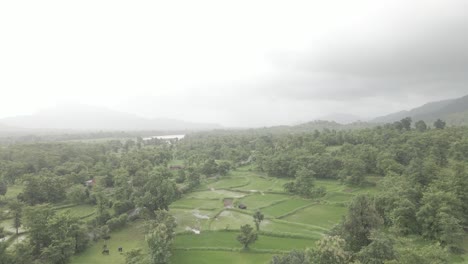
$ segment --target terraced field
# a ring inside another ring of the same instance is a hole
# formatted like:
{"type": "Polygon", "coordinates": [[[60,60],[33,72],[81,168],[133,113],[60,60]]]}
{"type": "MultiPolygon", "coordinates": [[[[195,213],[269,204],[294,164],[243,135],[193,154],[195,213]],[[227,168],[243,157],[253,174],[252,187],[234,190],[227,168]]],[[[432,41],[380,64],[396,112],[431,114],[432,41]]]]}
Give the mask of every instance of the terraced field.
{"type": "MultiPolygon", "coordinates": [[[[350,189],[336,181],[317,181],[317,186],[324,186],[327,190],[327,195],[319,200],[305,199],[285,193],[282,186],[289,180],[268,177],[244,167],[232,172],[227,176],[216,179],[207,179],[193,192],[187,194],[170,206],[170,211],[174,216],[178,224],[176,231],[177,235],[173,245],[172,264],[195,263],[268,263],[273,255],[295,249],[301,249],[314,246],[315,242],[328,230],[335,224],[339,222],[346,212],[346,204],[358,193],[375,191],[376,188],[362,189],[358,188],[350,189]],[[259,240],[250,246],[250,250],[244,252],[241,245],[236,239],[240,225],[248,224],[254,226],[252,215],[256,210],[260,210],[265,216],[265,220],[261,223],[259,240]],[[248,207],[244,210],[238,209],[239,203],[248,207]]],[[[124,251],[137,247],[145,249],[144,235],[142,231],[142,223],[132,223],[129,227],[112,234],[111,246],[124,245],[124,251]]],[[[101,255],[99,249],[103,246],[97,243],[88,250],[82,254],[74,257],[72,263],[124,263],[124,255],[112,251],[109,257],[101,255]]]]}

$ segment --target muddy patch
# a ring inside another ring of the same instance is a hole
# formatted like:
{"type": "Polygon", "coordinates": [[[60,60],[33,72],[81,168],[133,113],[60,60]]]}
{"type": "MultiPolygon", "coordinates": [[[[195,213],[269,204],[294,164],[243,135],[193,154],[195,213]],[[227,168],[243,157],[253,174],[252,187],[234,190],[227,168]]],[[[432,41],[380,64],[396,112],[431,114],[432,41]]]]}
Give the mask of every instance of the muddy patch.
{"type": "Polygon", "coordinates": [[[223,201],[224,207],[227,208],[233,208],[233,199],[229,198],[225,198],[223,201]]]}

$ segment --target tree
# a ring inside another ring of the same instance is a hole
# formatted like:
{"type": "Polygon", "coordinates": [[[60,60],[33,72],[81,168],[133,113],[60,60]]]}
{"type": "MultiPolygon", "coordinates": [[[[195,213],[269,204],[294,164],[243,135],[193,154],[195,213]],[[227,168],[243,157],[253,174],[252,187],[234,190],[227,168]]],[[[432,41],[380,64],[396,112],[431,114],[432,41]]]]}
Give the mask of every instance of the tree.
{"type": "Polygon", "coordinates": [[[446,125],[446,122],[440,119],[437,119],[434,123],[434,127],[437,129],[444,129],[446,125]]]}
{"type": "Polygon", "coordinates": [[[7,250],[8,244],[4,242],[0,242],[0,264],[9,264],[14,263],[13,261],[13,257],[11,256],[7,250]]]}
{"type": "Polygon", "coordinates": [[[357,252],[363,247],[368,245],[371,241],[369,237],[372,231],[378,228],[383,224],[383,220],[377,212],[372,199],[366,195],[359,195],[353,199],[348,208],[348,212],[343,223],[343,236],[352,251],[357,252]]]}
{"type": "Polygon", "coordinates": [[[420,120],[415,123],[416,130],[420,131],[418,132],[423,132],[427,130],[427,124],[422,120],[420,120]]]}
{"type": "Polygon", "coordinates": [[[400,122],[403,128],[408,131],[412,129],[411,128],[412,121],[411,117],[405,117],[407,118],[403,118],[400,122]]]}
{"type": "Polygon", "coordinates": [[[17,200],[12,200],[14,201],[10,202],[9,207],[10,213],[13,218],[13,226],[16,230],[16,234],[18,235],[18,231],[22,224],[23,206],[24,206],[23,203],[22,203],[17,200]]]}
{"type": "Polygon", "coordinates": [[[5,196],[6,193],[8,189],[6,182],[1,179],[0,180],[0,196],[5,196]]]}
{"type": "Polygon", "coordinates": [[[242,225],[240,228],[240,233],[237,237],[237,240],[242,244],[244,249],[248,249],[249,245],[253,243],[258,239],[258,235],[250,225],[246,224],[247,225],[242,225]]]}
{"type": "Polygon", "coordinates": [[[449,264],[449,257],[447,253],[443,248],[436,244],[437,245],[432,245],[421,247],[418,246],[416,247],[405,248],[398,253],[398,259],[385,262],[387,264],[449,264]]]}
{"type": "Polygon", "coordinates": [[[338,236],[323,236],[320,240],[316,242],[316,249],[312,253],[312,263],[323,264],[348,264],[352,254],[345,250],[346,246],[346,241],[338,236]]]}
{"type": "Polygon", "coordinates": [[[341,178],[347,183],[351,185],[361,185],[365,183],[366,166],[364,162],[360,159],[349,157],[347,157],[343,159],[343,168],[340,173],[341,178]]]}
{"type": "Polygon", "coordinates": [[[308,256],[305,251],[302,251],[294,250],[286,254],[279,256],[273,256],[273,258],[270,263],[271,264],[311,264],[311,263],[308,256]]]}
{"type": "Polygon", "coordinates": [[[322,187],[315,188],[315,172],[307,168],[303,167],[296,172],[296,178],[294,182],[287,183],[283,186],[286,191],[297,194],[301,196],[309,198],[314,197],[319,197],[325,195],[325,189],[322,187]]]}
{"type": "Polygon", "coordinates": [[[156,226],[146,237],[146,241],[148,245],[149,249],[149,258],[151,264],[164,264],[169,263],[171,253],[170,249],[172,244],[172,235],[165,224],[163,223],[156,226]]]}
{"type": "Polygon", "coordinates": [[[164,167],[160,168],[155,168],[150,174],[148,179],[146,183],[140,191],[135,194],[140,195],[137,199],[139,205],[147,208],[151,213],[159,209],[163,209],[167,210],[170,203],[176,199],[178,195],[178,191],[176,185],[170,178],[172,175],[170,171],[169,172],[167,168],[164,167]]]}
{"type": "Polygon", "coordinates": [[[443,246],[448,246],[451,248],[458,248],[461,242],[461,234],[463,234],[463,230],[461,224],[462,212],[461,202],[455,193],[445,191],[446,187],[431,186],[423,194],[420,207],[416,214],[418,222],[421,227],[422,235],[426,238],[431,239],[435,239],[441,242],[443,246]]]}
{"type": "Polygon", "coordinates": [[[89,202],[86,192],[87,188],[81,184],[76,184],[78,185],[74,185],[68,189],[67,194],[67,199],[71,202],[77,204],[82,204],[87,202],[88,200],[89,202]]]}
{"type": "Polygon", "coordinates": [[[264,219],[264,215],[259,211],[256,211],[253,216],[254,221],[256,228],[257,232],[258,230],[259,232],[260,224],[263,220],[264,219]]]}
{"type": "Polygon", "coordinates": [[[227,175],[227,174],[231,168],[231,166],[230,162],[226,161],[220,161],[218,165],[218,173],[221,175],[227,175]]]}
{"type": "Polygon", "coordinates": [[[394,248],[394,241],[383,234],[373,233],[371,236],[372,242],[367,246],[361,249],[361,251],[357,254],[357,258],[364,264],[383,264],[387,261],[396,259],[397,255],[396,251],[394,248]]]}
{"type": "Polygon", "coordinates": [[[142,251],[141,248],[135,248],[137,249],[132,249],[123,254],[125,255],[125,264],[143,264],[145,259],[145,258],[141,251],[142,251]]]}

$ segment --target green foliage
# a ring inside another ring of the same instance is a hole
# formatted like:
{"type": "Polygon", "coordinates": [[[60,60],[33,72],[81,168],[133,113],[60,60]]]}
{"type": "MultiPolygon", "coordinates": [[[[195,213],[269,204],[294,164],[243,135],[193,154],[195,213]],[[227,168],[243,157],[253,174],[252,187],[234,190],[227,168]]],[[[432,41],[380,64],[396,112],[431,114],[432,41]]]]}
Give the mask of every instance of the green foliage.
{"type": "Polygon", "coordinates": [[[297,194],[303,197],[312,198],[323,197],[326,193],[324,187],[315,187],[315,172],[306,168],[300,168],[296,174],[296,178],[294,182],[286,183],[283,188],[288,192],[297,194]]]}
{"type": "Polygon", "coordinates": [[[39,256],[47,263],[56,264],[66,263],[73,254],[81,251],[85,248],[88,242],[88,236],[86,230],[83,229],[78,219],[71,217],[68,213],[62,214],[56,214],[54,210],[48,205],[42,205],[26,208],[25,215],[25,226],[29,231],[29,242],[32,247],[32,255],[39,256]]]}
{"type": "Polygon", "coordinates": [[[351,253],[346,250],[346,244],[345,240],[338,236],[325,236],[317,242],[315,250],[311,251],[312,259],[311,263],[324,264],[344,264],[348,263],[351,257],[351,253]]]}
{"type": "Polygon", "coordinates": [[[8,189],[7,183],[1,178],[0,179],[0,196],[5,196],[6,193],[8,189]]]}
{"type": "Polygon", "coordinates": [[[384,222],[376,210],[373,200],[368,195],[359,195],[354,198],[348,208],[348,212],[342,225],[342,231],[343,237],[352,251],[357,252],[371,243],[370,236],[372,231],[380,227],[384,222]]]}
{"type": "Polygon", "coordinates": [[[373,233],[371,237],[372,242],[367,246],[361,249],[357,254],[357,259],[359,259],[361,263],[366,264],[383,264],[387,261],[393,260],[397,258],[397,253],[394,247],[394,241],[385,235],[380,233],[373,233]]]}
{"type": "Polygon", "coordinates": [[[422,120],[420,120],[416,122],[415,125],[416,130],[420,132],[423,132],[427,130],[427,124],[422,120]]]}
{"type": "Polygon", "coordinates": [[[257,210],[254,214],[253,217],[257,232],[258,231],[260,230],[260,225],[263,220],[264,220],[264,216],[261,212],[257,210]]]}
{"type": "Polygon", "coordinates": [[[22,226],[23,222],[23,210],[24,204],[16,200],[12,200],[8,205],[10,212],[11,217],[12,215],[13,221],[13,226],[16,230],[16,234],[18,235],[18,229],[22,226]]]}
{"type": "Polygon", "coordinates": [[[70,187],[67,191],[67,199],[72,203],[77,204],[81,204],[89,202],[89,190],[87,193],[87,188],[81,184],[77,184],[70,187]]]}
{"type": "Polygon", "coordinates": [[[303,251],[294,250],[286,254],[279,256],[278,255],[274,256],[270,263],[271,264],[310,264],[310,262],[309,258],[305,252],[303,251]]]}
{"type": "Polygon", "coordinates": [[[446,124],[447,123],[440,119],[437,119],[434,123],[434,127],[437,129],[444,129],[446,125],[446,124]]]}
{"type": "Polygon", "coordinates": [[[253,243],[258,239],[258,235],[257,233],[250,225],[246,224],[247,225],[242,225],[240,228],[240,233],[237,237],[237,240],[242,244],[244,249],[248,249],[249,245],[253,243]]]}
{"type": "Polygon", "coordinates": [[[110,219],[106,222],[106,224],[109,228],[111,231],[116,230],[120,228],[124,227],[127,222],[128,215],[124,213],[117,217],[114,217],[110,219]]]}
{"type": "Polygon", "coordinates": [[[146,241],[148,245],[149,249],[149,259],[151,264],[164,264],[169,263],[170,258],[171,254],[170,248],[172,243],[173,237],[170,231],[164,223],[160,223],[146,236],[146,241]]]}
{"type": "Polygon", "coordinates": [[[420,248],[420,247],[405,248],[398,253],[398,259],[386,262],[386,264],[445,264],[449,263],[449,257],[447,253],[443,248],[438,245],[431,245],[420,248]]]}
{"type": "Polygon", "coordinates": [[[147,263],[147,260],[143,254],[141,248],[135,248],[137,249],[132,249],[129,251],[124,253],[125,257],[125,264],[142,264],[147,263]]]}
{"type": "Polygon", "coordinates": [[[138,205],[146,207],[150,211],[154,211],[159,209],[163,209],[167,210],[170,203],[176,199],[179,195],[178,191],[174,182],[169,178],[173,176],[168,169],[164,167],[158,167],[153,170],[150,174],[146,183],[136,194],[136,198],[138,205]]]}

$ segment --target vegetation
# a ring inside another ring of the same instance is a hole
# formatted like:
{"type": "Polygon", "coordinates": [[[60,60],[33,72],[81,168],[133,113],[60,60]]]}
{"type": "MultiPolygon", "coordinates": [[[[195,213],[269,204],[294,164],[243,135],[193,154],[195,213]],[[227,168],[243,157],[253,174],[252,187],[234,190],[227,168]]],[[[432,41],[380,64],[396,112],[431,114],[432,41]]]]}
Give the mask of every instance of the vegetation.
{"type": "Polygon", "coordinates": [[[398,121],[373,128],[357,130],[290,131],[277,129],[273,130],[218,131],[190,134],[180,141],[148,140],[114,140],[94,142],[56,142],[6,145],[0,148],[0,235],[4,238],[0,245],[0,260],[7,263],[96,263],[103,262],[140,264],[157,263],[183,263],[190,259],[205,263],[233,262],[244,263],[460,263],[466,258],[466,227],[468,223],[468,128],[446,126],[442,120],[429,124],[420,120],[414,123],[412,118],[404,118],[398,121]]]}

